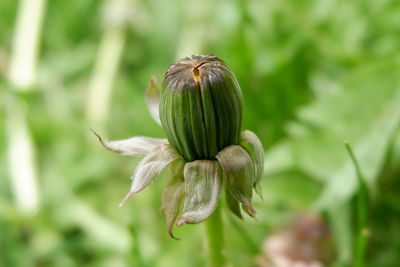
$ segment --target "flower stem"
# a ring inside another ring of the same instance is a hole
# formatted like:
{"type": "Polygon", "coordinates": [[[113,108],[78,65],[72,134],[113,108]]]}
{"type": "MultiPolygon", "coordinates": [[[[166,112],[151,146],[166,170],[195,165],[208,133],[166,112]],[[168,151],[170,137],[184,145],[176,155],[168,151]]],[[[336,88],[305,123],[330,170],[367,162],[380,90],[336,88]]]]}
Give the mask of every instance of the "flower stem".
{"type": "Polygon", "coordinates": [[[219,207],[213,213],[205,222],[205,226],[207,238],[208,267],[218,267],[224,265],[225,261],[223,254],[223,248],[224,244],[223,235],[223,224],[221,215],[219,207]]]}

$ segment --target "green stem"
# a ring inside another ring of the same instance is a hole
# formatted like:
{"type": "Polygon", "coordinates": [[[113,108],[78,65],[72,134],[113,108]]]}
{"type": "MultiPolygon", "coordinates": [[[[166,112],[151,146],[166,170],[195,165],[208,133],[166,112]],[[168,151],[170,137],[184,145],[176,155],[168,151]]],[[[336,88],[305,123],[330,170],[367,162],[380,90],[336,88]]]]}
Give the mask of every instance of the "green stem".
{"type": "Polygon", "coordinates": [[[356,196],[356,217],[357,222],[355,251],[355,257],[354,266],[359,267],[364,266],[365,254],[367,242],[367,213],[368,209],[367,204],[367,189],[363,175],[351,147],[348,143],[345,143],[346,148],[350,156],[356,171],[357,180],[358,184],[358,188],[356,196]]]}
{"type": "Polygon", "coordinates": [[[223,254],[224,241],[223,240],[223,224],[221,215],[219,207],[213,213],[205,222],[205,224],[207,239],[208,267],[218,267],[224,265],[225,261],[223,254]]]}

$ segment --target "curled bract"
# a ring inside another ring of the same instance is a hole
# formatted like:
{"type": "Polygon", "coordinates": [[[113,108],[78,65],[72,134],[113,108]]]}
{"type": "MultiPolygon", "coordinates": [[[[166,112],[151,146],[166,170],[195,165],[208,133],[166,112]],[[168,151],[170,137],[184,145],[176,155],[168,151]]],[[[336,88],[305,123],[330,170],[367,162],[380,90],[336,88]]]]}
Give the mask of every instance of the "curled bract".
{"type": "Polygon", "coordinates": [[[120,206],[124,205],[128,198],[132,195],[141,191],[146,188],[149,184],[153,182],[163,169],[174,160],[179,158],[180,156],[173,147],[168,144],[162,144],[157,146],[143,158],[143,159],[137,166],[133,176],[131,177],[132,181],[130,190],[120,204],[120,206]]]}

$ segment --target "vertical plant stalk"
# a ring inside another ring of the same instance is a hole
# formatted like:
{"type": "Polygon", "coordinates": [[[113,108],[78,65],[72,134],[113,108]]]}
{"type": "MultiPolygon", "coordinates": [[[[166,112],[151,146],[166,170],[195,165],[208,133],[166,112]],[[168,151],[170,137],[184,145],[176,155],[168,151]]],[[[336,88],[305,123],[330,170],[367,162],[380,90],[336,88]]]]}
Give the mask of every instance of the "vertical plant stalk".
{"type": "Polygon", "coordinates": [[[17,15],[16,24],[14,31],[12,50],[9,73],[9,79],[14,88],[21,91],[28,90],[33,84],[35,79],[35,75],[39,42],[41,33],[41,27],[46,1],[44,0],[21,0],[17,15]]]}
{"type": "Polygon", "coordinates": [[[213,214],[204,222],[206,231],[207,245],[207,257],[209,267],[217,267],[225,265],[225,258],[223,254],[224,245],[223,224],[220,209],[221,208],[217,207],[213,214]]]}
{"type": "Polygon", "coordinates": [[[360,167],[351,147],[349,143],[345,143],[346,149],[353,163],[356,173],[358,185],[358,188],[356,196],[356,232],[355,255],[354,266],[359,267],[364,266],[366,246],[367,246],[367,218],[368,210],[367,189],[364,178],[361,171],[360,167]]]}
{"type": "Polygon", "coordinates": [[[87,103],[86,111],[88,119],[92,127],[103,129],[103,125],[109,110],[110,100],[112,92],[112,88],[121,58],[125,42],[124,25],[125,21],[124,14],[117,16],[121,9],[128,8],[126,5],[125,0],[111,0],[106,2],[105,15],[105,31],[101,39],[96,61],[93,72],[90,79],[89,84],[87,103]]]}
{"type": "Polygon", "coordinates": [[[102,38],[94,71],[91,78],[89,86],[89,92],[87,108],[87,114],[89,122],[93,123],[96,128],[101,127],[105,119],[109,109],[109,105],[112,88],[112,85],[114,81],[122,52],[124,43],[124,37],[121,30],[110,30],[106,32],[102,38]]]}
{"type": "MultiPolygon", "coordinates": [[[[38,184],[36,171],[35,150],[29,128],[27,124],[26,113],[23,101],[10,95],[7,107],[7,117],[6,121],[8,162],[12,188],[18,210],[25,215],[31,215],[37,213],[39,206],[39,201],[38,184]]],[[[36,73],[38,52],[38,48],[41,32],[41,28],[46,2],[45,0],[21,0],[18,11],[14,32],[10,63],[10,68],[8,72],[8,78],[10,86],[14,91],[27,91],[34,85],[36,73]]]]}
{"type": "Polygon", "coordinates": [[[11,185],[17,208],[20,212],[26,215],[33,215],[38,211],[39,205],[39,201],[38,186],[35,159],[35,150],[26,120],[26,115],[23,106],[24,104],[17,100],[13,101],[7,105],[7,118],[6,122],[7,136],[7,146],[8,162],[11,181],[11,185]]]}

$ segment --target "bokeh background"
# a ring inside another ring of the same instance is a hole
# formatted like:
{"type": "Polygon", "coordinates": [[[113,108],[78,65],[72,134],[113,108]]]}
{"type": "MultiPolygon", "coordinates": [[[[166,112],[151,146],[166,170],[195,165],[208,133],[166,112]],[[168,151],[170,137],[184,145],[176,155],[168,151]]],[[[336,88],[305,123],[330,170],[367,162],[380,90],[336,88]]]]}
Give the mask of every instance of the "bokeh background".
{"type": "Polygon", "coordinates": [[[331,265],[348,266],[353,264],[357,210],[354,198],[359,191],[354,166],[343,144],[345,140],[351,144],[368,188],[368,212],[366,266],[396,266],[400,261],[400,132],[400,2],[396,0],[367,1],[323,0],[318,1],[260,0],[249,1],[117,0],[2,0],[0,4],[0,179],[0,266],[205,266],[203,225],[187,225],[175,231],[181,242],[169,238],[160,208],[164,181],[163,176],[121,209],[117,205],[129,188],[131,175],[139,159],[114,154],[102,148],[88,128],[94,128],[104,136],[117,140],[137,135],[164,137],[163,130],[152,120],[145,103],[144,94],[149,78],[154,75],[160,83],[168,65],[181,57],[193,54],[214,54],[223,59],[236,74],[244,95],[244,128],[254,131],[262,140],[266,154],[263,184],[264,202],[256,197],[257,221],[249,218],[241,222],[224,211],[226,254],[231,266],[253,266],[265,251],[264,239],[288,228],[299,214],[312,213],[323,219],[331,234],[320,242],[331,243],[331,265]]]}

